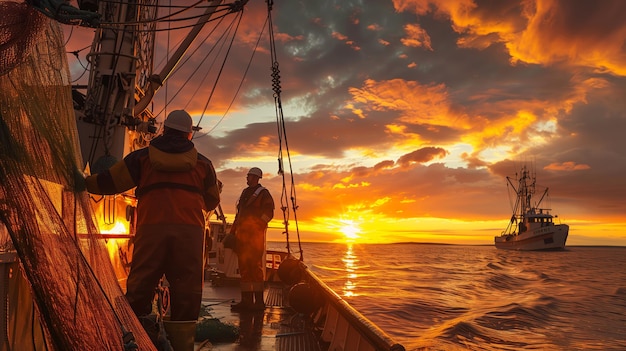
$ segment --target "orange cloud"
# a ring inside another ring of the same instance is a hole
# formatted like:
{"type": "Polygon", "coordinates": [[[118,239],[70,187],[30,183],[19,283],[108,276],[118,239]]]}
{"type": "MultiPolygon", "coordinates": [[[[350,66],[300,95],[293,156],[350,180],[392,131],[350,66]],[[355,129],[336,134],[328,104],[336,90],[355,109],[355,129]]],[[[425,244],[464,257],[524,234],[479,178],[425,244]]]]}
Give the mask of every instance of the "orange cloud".
{"type": "Polygon", "coordinates": [[[569,162],[557,163],[553,163],[548,165],[544,167],[545,170],[566,171],[571,171],[586,170],[591,168],[589,165],[585,164],[577,164],[576,162],[570,161],[569,162]]]}
{"type": "Polygon", "coordinates": [[[495,43],[503,43],[509,52],[512,62],[522,62],[545,65],[559,64],[588,67],[604,72],[610,72],[617,75],[626,76],[626,23],[623,19],[623,15],[626,11],[626,2],[620,0],[590,1],[573,2],[566,0],[529,0],[492,2],[487,6],[478,6],[473,0],[394,0],[394,5],[397,11],[410,11],[422,16],[430,12],[450,18],[452,28],[461,35],[457,44],[463,47],[483,49],[495,43]]]}
{"type": "Polygon", "coordinates": [[[349,38],[348,37],[338,32],[332,32],[332,37],[337,39],[341,41],[345,41],[349,38]]]}
{"type": "Polygon", "coordinates": [[[274,36],[276,40],[280,42],[285,43],[293,41],[300,41],[304,40],[304,36],[300,35],[296,36],[292,36],[285,33],[279,32],[274,34],[274,36]]]}
{"type": "Polygon", "coordinates": [[[622,1],[598,1],[573,3],[566,1],[543,0],[536,2],[527,14],[528,18],[528,25],[520,34],[515,36],[507,45],[513,59],[531,63],[548,64],[559,62],[595,68],[601,71],[608,71],[621,76],[626,76],[626,52],[623,47],[626,42],[626,24],[623,20],[623,15],[626,11],[626,3],[622,1]]]}
{"type": "Polygon", "coordinates": [[[475,132],[467,135],[464,140],[472,145],[478,150],[499,145],[524,145],[527,141],[527,131],[537,122],[537,117],[532,113],[525,111],[520,111],[514,116],[504,116],[493,121],[486,123],[481,129],[478,125],[475,132]]]}
{"type": "Polygon", "coordinates": [[[435,84],[423,85],[414,81],[407,81],[400,79],[395,79],[384,81],[376,81],[368,79],[361,88],[350,88],[349,90],[353,97],[354,102],[348,103],[346,107],[361,116],[366,116],[368,111],[396,111],[400,113],[399,121],[411,124],[427,124],[464,129],[470,127],[465,118],[453,112],[450,105],[446,88],[444,84],[435,84]]]}
{"type": "Polygon", "coordinates": [[[408,24],[403,27],[407,35],[407,38],[402,38],[401,43],[406,46],[413,47],[423,47],[428,50],[433,51],[431,44],[431,39],[427,32],[418,24],[408,24]]]}
{"type": "Polygon", "coordinates": [[[360,49],[360,47],[356,45],[355,45],[354,41],[348,39],[348,37],[338,32],[332,32],[332,37],[339,40],[344,42],[345,44],[349,46],[353,49],[357,51],[361,50],[360,49]]]}

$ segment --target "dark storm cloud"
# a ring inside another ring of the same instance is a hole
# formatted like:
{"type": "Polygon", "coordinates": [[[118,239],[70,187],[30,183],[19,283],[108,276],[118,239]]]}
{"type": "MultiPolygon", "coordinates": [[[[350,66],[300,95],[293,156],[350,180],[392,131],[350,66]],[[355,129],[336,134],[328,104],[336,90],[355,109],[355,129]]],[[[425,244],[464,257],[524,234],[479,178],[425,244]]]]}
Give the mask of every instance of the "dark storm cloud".
{"type": "MultiPolygon", "coordinates": [[[[302,219],[334,217],[345,211],[405,220],[426,217],[471,220],[510,218],[505,176],[513,176],[523,162],[533,164],[541,183],[550,186],[555,209],[567,218],[618,220],[626,211],[626,182],[621,180],[626,172],[626,45],[626,1],[530,1],[412,0],[372,1],[284,1],[275,5],[274,16],[282,97],[290,150],[308,162],[297,175],[302,219]]],[[[218,136],[201,137],[194,141],[220,166],[220,178],[227,182],[226,203],[233,203],[245,183],[245,168],[232,161],[276,153],[278,142],[273,117],[256,114],[255,108],[272,103],[270,58],[266,38],[256,48],[256,38],[265,18],[264,1],[248,3],[246,16],[253,21],[242,21],[241,38],[235,42],[220,84],[209,105],[210,114],[221,115],[229,107],[253,53],[254,59],[230,112],[251,111],[252,119],[218,136]]],[[[207,81],[193,97],[194,88],[187,88],[178,104],[192,103],[192,110],[201,112],[213,88],[207,81]]],[[[280,190],[280,179],[270,174],[263,184],[280,190]]],[[[182,87],[183,80],[173,80],[172,87],[182,87]]]]}
{"type": "MultiPolygon", "coordinates": [[[[584,33],[571,29],[573,23],[593,23],[594,19],[621,6],[615,3],[587,9],[556,2],[547,7],[543,2],[476,2],[477,7],[466,8],[454,2],[424,1],[396,1],[400,14],[382,3],[360,8],[354,2],[326,3],[291,2],[280,11],[299,11],[307,14],[305,22],[293,16],[279,17],[278,26],[291,39],[285,46],[288,65],[296,71],[285,73],[285,81],[295,80],[297,89],[288,93],[302,99],[311,114],[289,124],[289,132],[296,136],[293,145],[303,153],[341,158],[348,149],[385,147],[403,139],[382,130],[390,123],[431,143],[451,143],[464,135],[466,140],[474,140],[475,152],[465,158],[473,168],[489,166],[480,153],[486,148],[510,144],[510,149],[534,155],[538,163],[558,174],[569,168],[560,165],[573,165],[571,173],[578,174],[594,162],[586,156],[603,152],[584,152],[585,145],[595,145],[596,150],[620,150],[618,145],[610,145],[613,140],[593,131],[609,123],[619,128],[624,119],[618,109],[603,113],[603,104],[621,94],[603,85],[607,78],[593,75],[594,62],[582,60],[578,55],[567,61],[551,47],[578,38],[591,38],[598,34],[617,36],[612,31],[623,26],[610,15],[607,22],[584,33]],[[432,51],[418,45],[412,46],[402,39],[411,37],[410,24],[422,39],[429,38],[432,51]],[[586,115],[611,115],[610,122],[594,124],[591,120],[577,117],[583,109],[586,115]],[[555,123],[557,130],[543,130],[540,123],[555,123]],[[531,141],[537,138],[547,141],[533,148],[531,141]],[[551,45],[540,33],[558,41],[551,45]],[[531,46],[531,39],[535,39],[540,46],[531,46]],[[586,11],[591,14],[590,18],[581,18],[586,11]],[[415,109],[421,98],[424,106],[415,109]],[[429,87],[441,86],[437,92],[429,87]],[[534,64],[543,57],[546,61],[534,64]]],[[[621,151],[605,151],[602,159],[612,164],[621,164],[621,151]]],[[[616,78],[611,84],[623,84],[622,78],[616,78]]],[[[606,65],[600,61],[596,67],[605,69],[606,65]]],[[[405,164],[407,155],[397,162],[405,164]]]]}

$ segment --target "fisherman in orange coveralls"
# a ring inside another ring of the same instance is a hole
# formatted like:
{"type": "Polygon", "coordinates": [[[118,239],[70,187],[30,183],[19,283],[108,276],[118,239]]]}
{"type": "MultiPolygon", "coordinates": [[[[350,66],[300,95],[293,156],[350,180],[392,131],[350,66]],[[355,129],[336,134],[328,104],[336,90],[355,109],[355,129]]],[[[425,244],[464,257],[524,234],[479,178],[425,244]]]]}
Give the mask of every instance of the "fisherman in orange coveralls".
{"type": "Polygon", "coordinates": [[[151,141],[148,147],[133,152],[104,172],[87,177],[85,181],[87,189],[91,194],[117,194],[136,187],[135,194],[138,199],[137,212],[137,228],[134,243],[132,263],[127,282],[126,298],[140,320],[147,319],[152,312],[152,304],[159,281],[164,273],[170,285],[171,301],[171,315],[169,321],[164,321],[164,326],[171,344],[175,351],[193,351],[197,320],[201,304],[203,280],[203,258],[205,219],[203,211],[212,211],[220,202],[220,184],[211,161],[197,151],[191,140],[193,123],[189,114],[181,109],[170,112],[164,123],[164,134],[151,141]]]}
{"type": "Polygon", "coordinates": [[[237,203],[237,213],[231,231],[236,238],[236,250],[241,278],[240,282],[241,288],[241,301],[231,306],[232,310],[238,311],[247,310],[263,310],[265,306],[263,297],[264,285],[264,274],[265,262],[264,258],[267,226],[274,213],[274,201],[268,190],[258,182],[262,177],[262,170],[254,166],[247,174],[247,183],[248,187],[244,189],[237,203]]]}

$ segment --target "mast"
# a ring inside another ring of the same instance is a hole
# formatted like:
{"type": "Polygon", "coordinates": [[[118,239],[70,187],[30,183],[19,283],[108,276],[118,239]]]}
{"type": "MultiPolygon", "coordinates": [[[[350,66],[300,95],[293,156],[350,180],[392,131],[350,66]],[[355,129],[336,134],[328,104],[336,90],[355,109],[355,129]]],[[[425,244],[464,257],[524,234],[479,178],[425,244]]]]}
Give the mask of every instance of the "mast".
{"type": "Polygon", "coordinates": [[[96,172],[106,168],[133,150],[147,145],[157,132],[156,119],[147,107],[153,99],[155,94],[174,70],[189,47],[223,1],[219,0],[212,0],[204,13],[198,20],[161,71],[157,74],[152,74],[158,0],[131,0],[123,2],[101,2],[99,11],[102,15],[102,25],[96,32],[90,53],[88,57],[92,67],[84,105],[77,114],[82,153],[85,161],[93,165],[92,170],[96,172]]]}
{"type": "Polygon", "coordinates": [[[222,4],[222,0],[212,0],[203,15],[198,20],[181,44],[162,70],[159,74],[152,75],[149,80],[150,83],[144,96],[137,102],[135,110],[135,115],[141,114],[152,100],[155,94],[163,85],[175,68],[186,51],[205,25],[216,11],[218,5],[222,4]]]}
{"type": "Polygon", "coordinates": [[[132,141],[126,130],[142,130],[155,133],[154,120],[142,120],[134,117],[135,97],[141,77],[152,71],[152,61],[155,32],[156,2],[131,0],[123,2],[100,2],[99,12],[104,24],[96,31],[88,59],[92,67],[90,74],[84,105],[77,115],[82,154],[85,162],[90,163],[96,172],[108,167],[113,162],[120,159],[131,150],[132,141]],[[140,27],[139,23],[148,23],[140,27]]]}
{"type": "Polygon", "coordinates": [[[522,203],[522,209],[521,214],[523,215],[527,212],[531,205],[531,194],[529,190],[527,182],[528,178],[528,170],[524,167],[523,167],[521,176],[520,181],[522,183],[520,187],[522,203]]]}

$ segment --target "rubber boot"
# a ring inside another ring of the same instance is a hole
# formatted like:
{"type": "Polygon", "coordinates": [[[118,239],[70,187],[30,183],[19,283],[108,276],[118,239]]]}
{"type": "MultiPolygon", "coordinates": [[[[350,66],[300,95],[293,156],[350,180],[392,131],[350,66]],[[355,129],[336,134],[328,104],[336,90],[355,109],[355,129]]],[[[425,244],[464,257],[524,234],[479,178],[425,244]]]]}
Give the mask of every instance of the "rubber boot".
{"type": "Polygon", "coordinates": [[[196,320],[192,321],[163,321],[164,327],[173,350],[176,351],[194,351],[194,347],[196,330],[196,320]]]}
{"type": "Polygon", "coordinates": [[[241,300],[239,303],[231,305],[231,310],[236,311],[249,310],[253,308],[253,292],[249,291],[245,291],[244,293],[242,290],[241,295],[241,300]]]}
{"type": "Polygon", "coordinates": [[[265,305],[264,300],[263,291],[256,291],[254,292],[254,296],[255,302],[254,300],[254,305],[253,309],[256,311],[260,311],[264,310],[266,306],[265,305]]]}

